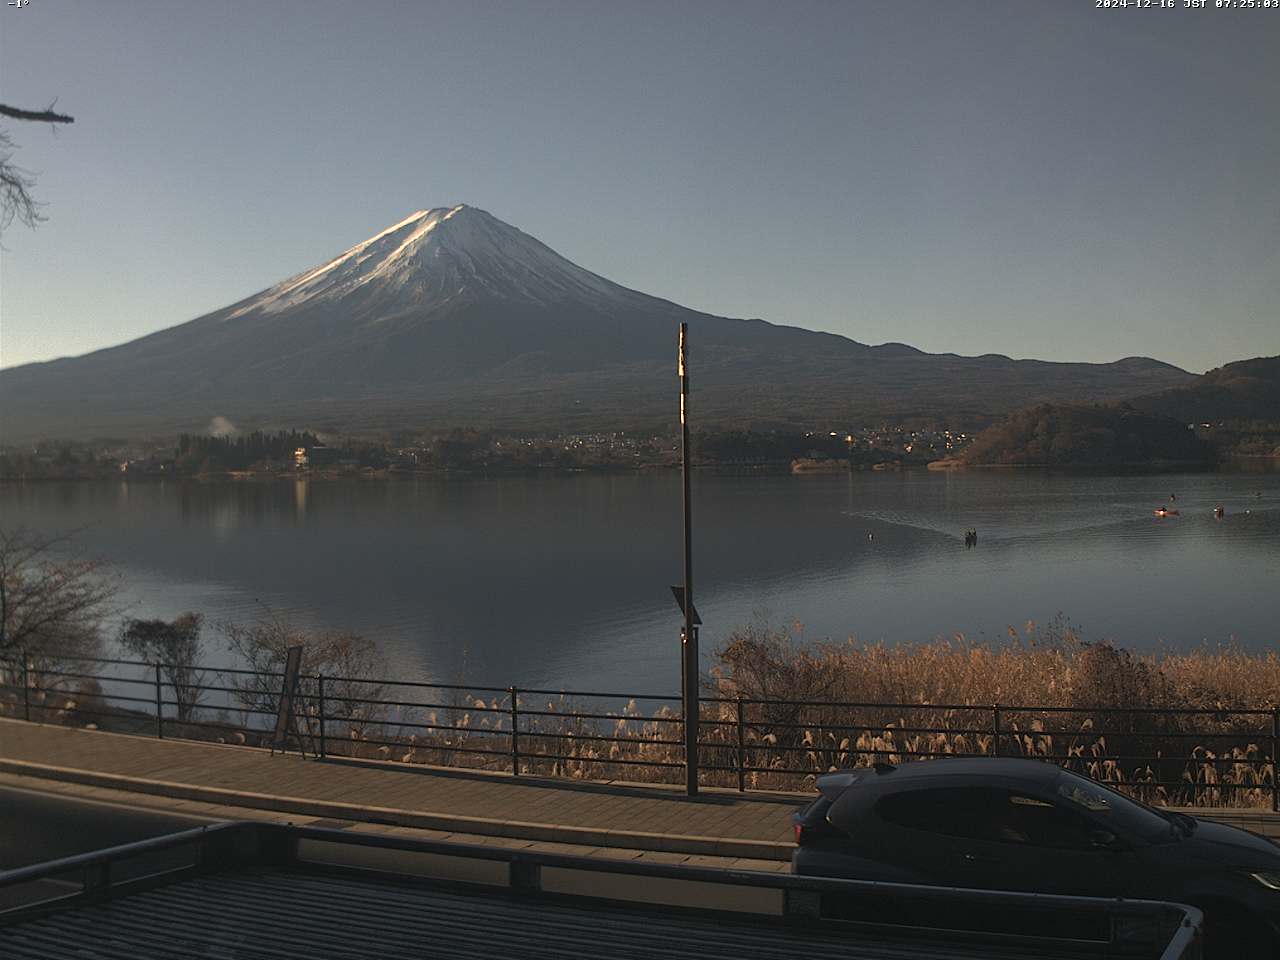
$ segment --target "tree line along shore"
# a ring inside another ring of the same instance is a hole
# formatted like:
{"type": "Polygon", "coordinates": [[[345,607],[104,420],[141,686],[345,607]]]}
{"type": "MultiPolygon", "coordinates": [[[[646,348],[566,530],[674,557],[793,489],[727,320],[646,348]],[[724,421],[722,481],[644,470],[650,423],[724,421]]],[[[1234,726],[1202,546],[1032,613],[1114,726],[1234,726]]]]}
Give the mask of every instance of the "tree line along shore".
{"type": "MultiPolygon", "coordinates": [[[[175,440],[146,443],[46,444],[0,450],[0,480],[137,478],[250,479],[363,477],[380,479],[445,473],[490,475],[585,471],[620,471],[679,468],[681,455],[674,435],[620,432],[535,436],[457,428],[444,431],[374,438],[324,436],[301,430],[220,435],[183,434],[175,440]]],[[[772,472],[914,467],[1018,466],[1156,468],[1178,465],[1209,466],[1248,458],[1280,460],[1280,421],[1242,419],[1188,424],[1123,405],[1058,406],[1046,404],[1023,410],[974,435],[939,424],[863,426],[855,430],[797,431],[750,429],[699,431],[693,436],[693,461],[698,468],[772,472]]]]}

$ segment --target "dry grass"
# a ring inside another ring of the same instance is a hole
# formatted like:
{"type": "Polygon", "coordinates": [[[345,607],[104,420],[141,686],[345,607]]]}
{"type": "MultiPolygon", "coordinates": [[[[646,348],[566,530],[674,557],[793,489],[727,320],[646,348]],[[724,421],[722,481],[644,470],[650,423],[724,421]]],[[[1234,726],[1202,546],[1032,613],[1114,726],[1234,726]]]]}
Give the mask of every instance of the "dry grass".
{"type": "Polygon", "coordinates": [[[722,697],[783,703],[747,703],[748,766],[756,767],[754,786],[776,785],[788,778],[779,769],[806,766],[812,773],[881,760],[896,763],[931,755],[995,754],[997,703],[1000,727],[999,754],[1053,759],[1102,781],[1129,785],[1132,792],[1156,803],[1254,806],[1271,804],[1273,778],[1271,727],[1280,694],[1280,658],[1273,652],[1254,653],[1235,647],[1207,648],[1189,653],[1137,655],[1107,643],[1089,643],[1061,618],[1044,627],[1028,624],[999,644],[969,641],[963,636],[910,647],[858,643],[803,645],[789,633],[757,624],[738,632],[718,651],[712,689],[722,697]],[[1258,710],[1256,716],[1227,713],[1258,710]]]}

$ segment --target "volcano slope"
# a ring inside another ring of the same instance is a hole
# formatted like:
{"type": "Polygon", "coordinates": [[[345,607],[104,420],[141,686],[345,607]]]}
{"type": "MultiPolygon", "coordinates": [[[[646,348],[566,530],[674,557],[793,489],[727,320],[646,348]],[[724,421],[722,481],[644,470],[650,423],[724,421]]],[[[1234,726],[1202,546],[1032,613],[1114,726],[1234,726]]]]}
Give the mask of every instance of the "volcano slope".
{"type": "Polygon", "coordinates": [[[124,344],[80,356],[0,370],[3,440],[124,438],[201,430],[217,415],[244,427],[302,427],[362,431],[454,425],[559,430],[655,428],[673,419],[676,326],[688,322],[694,403],[701,427],[722,424],[839,429],[882,419],[942,418],[953,424],[977,423],[1032,403],[1119,399],[1191,383],[1195,376],[1153,359],[1132,357],[1103,365],[928,354],[897,342],[873,347],[835,334],[701,313],[618,285],[572,263],[532,237],[477,208],[460,205],[420,211],[326,262],[226,308],[124,344]]]}

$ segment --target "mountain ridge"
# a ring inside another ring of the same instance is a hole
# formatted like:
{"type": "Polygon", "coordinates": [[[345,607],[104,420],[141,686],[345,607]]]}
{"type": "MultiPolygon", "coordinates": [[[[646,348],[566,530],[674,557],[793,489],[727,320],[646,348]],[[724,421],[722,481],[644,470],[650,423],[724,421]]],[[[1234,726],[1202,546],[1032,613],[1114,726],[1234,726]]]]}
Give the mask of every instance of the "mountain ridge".
{"type": "Polygon", "coordinates": [[[1174,417],[1186,422],[1214,421],[1236,419],[1280,420],[1280,355],[1238,360],[1210,370],[1190,384],[1134,398],[1131,402],[1137,408],[1174,417]]]}
{"type": "Polygon", "coordinates": [[[632,428],[670,420],[676,328],[689,323],[695,414],[711,422],[822,426],[885,417],[947,417],[961,424],[980,421],[1028,404],[1070,398],[1111,400],[1193,383],[1195,376],[1151,358],[1128,358],[1108,364],[1078,364],[927,353],[896,341],[874,347],[837,334],[703,313],[616,283],[574,264],[537,239],[478,208],[459,204],[420,210],[328,260],[221,309],[119,345],[83,355],[0,370],[0,402],[6,412],[5,439],[128,436],[201,429],[215,414],[257,425],[284,424],[354,430],[388,429],[406,421],[522,428],[632,428]]]}

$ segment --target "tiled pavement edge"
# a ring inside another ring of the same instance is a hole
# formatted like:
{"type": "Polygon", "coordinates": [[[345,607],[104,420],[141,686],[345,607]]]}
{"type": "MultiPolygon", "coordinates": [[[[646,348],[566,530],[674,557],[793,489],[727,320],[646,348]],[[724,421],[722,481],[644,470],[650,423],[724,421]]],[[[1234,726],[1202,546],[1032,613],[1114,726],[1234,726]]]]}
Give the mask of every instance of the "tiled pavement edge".
{"type": "Polygon", "coordinates": [[[368,763],[305,760],[293,754],[272,756],[267,751],[226,745],[157,739],[0,719],[0,772],[221,805],[495,837],[691,855],[787,861],[792,848],[789,814],[802,799],[706,791],[695,800],[669,788],[550,781],[460,770],[368,763]]]}
{"type": "Polygon", "coordinates": [[[155,813],[165,813],[188,819],[207,819],[210,823],[227,820],[251,820],[319,826],[356,832],[471,845],[491,846],[557,854],[751,871],[788,872],[791,866],[785,861],[656,851],[539,841],[342,820],[177,799],[0,772],[0,790],[15,789],[35,792],[45,796],[55,795],[84,802],[102,803],[155,813]]]}

